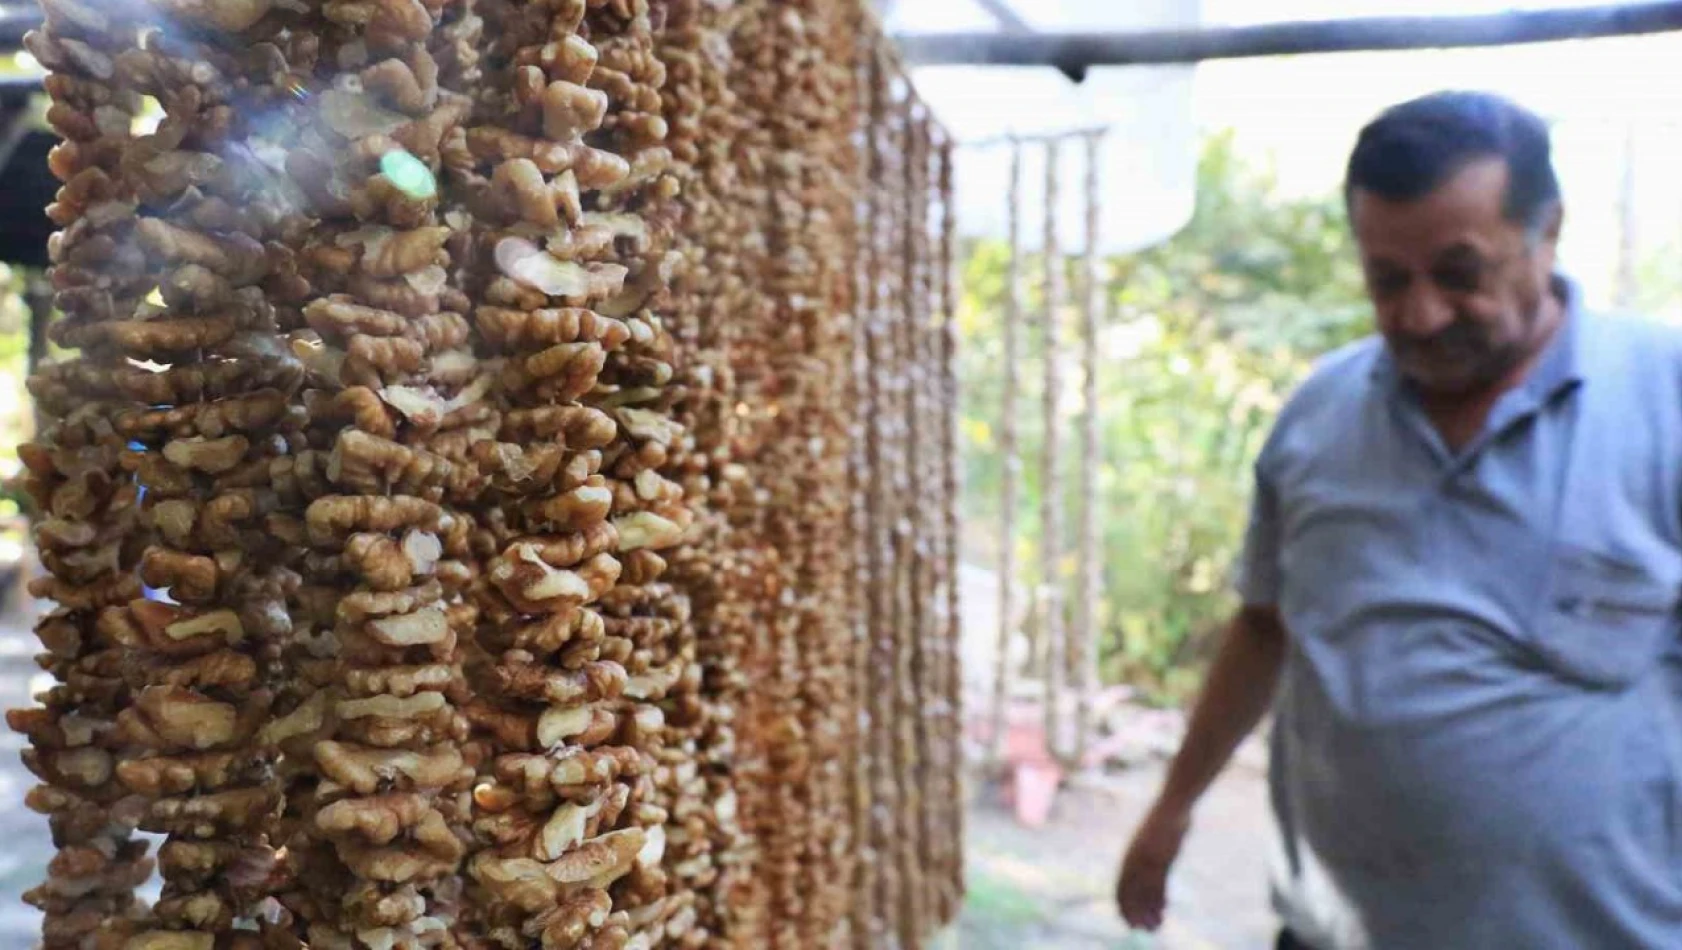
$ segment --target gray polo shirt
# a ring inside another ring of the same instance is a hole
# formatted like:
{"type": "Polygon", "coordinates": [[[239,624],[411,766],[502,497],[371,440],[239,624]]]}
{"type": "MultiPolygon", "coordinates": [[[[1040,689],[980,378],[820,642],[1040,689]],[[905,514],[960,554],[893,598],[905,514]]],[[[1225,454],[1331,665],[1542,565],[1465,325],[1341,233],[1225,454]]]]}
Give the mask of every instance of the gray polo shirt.
{"type": "Polygon", "coordinates": [[[1591,314],[1571,304],[1564,324],[1526,382],[1500,399],[1482,436],[1457,454],[1446,449],[1378,340],[1362,341],[1327,358],[1285,408],[1256,466],[1256,498],[1238,585],[1246,603],[1278,605],[1291,636],[1275,710],[1271,787],[1284,845],[1275,903],[1301,936],[1335,950],[1518,950],[1682,947],[1682,662],[1678,662],[1678,601],[1682,586],[1682,330],[1633,318],[1591,314]]]}

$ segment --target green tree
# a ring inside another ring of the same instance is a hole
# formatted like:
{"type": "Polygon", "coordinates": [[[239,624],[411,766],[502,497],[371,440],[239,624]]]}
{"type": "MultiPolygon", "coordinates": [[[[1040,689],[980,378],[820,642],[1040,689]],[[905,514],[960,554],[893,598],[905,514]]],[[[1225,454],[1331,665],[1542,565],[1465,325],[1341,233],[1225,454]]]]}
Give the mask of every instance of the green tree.
{"type": "MultiPolygon", "coordinates": [[[[1179,699],[1196,676],[1220,619],[1232,608],[1227,575],[1241,542],[1250,485],[1249,468],[1285,395],[1315,357],[1366,332],[1369,320],[1340,197],[1282,200],[1268,171],[1242,162],[1228,134],[1207,142],[1200,167],[1195,217],[1175,238],[1144,253],[1108,261],[1107,301],[1110,315],[1100,335],[1100,463],[1098,481],[1102,594],[1099,618],[1100,656],[1104,678],[1137,683],[1162,699],[1179,699]]],[[[968,249],[962,322],[969,551],[980,561],[996,562],[1002,467],[997,435],[1003,382],[1002,322],[1008,249],[998,242],[980,242],[968,249]]],[[[1039,320],[1042,262],[1025,265],[1027,301],[1018,420],[1023,479],[1017,514],[1021,578],[1029,584],[1037,578],[1039,456],[1043,431],[1039,320]]],[[[1059,418],[1069,465],[1063,480],[1070,526],[1079,516],[1072,434],[1078,422],[1077,315],[1072,307],[1061,312],[1069,394],[1059,418]]],[[[1076,566],[1065,557],[1058,583],[1071,585],[1076,566]]]]}

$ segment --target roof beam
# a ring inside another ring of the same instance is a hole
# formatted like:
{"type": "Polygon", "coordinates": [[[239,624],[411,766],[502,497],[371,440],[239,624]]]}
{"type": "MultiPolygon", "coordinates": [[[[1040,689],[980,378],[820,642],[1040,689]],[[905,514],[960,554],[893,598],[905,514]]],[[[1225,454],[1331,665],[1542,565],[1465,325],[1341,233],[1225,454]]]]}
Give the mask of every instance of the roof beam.
{"type": "Polygon", "coordinates": [[[906,34],[896,37],[906,59],[914,65],[961,64],[1007,66],[1048,66],[1076,74],[1089,67],[1192,63],[1207,60],[1340,52],[1500,46],[1574,39],[1650,34],[1682,30],[1682,2],[1648,2],[1451,17],[1381,17],[1275,23],[1256,26],[1111,33],[956,33],[906,34]]]}

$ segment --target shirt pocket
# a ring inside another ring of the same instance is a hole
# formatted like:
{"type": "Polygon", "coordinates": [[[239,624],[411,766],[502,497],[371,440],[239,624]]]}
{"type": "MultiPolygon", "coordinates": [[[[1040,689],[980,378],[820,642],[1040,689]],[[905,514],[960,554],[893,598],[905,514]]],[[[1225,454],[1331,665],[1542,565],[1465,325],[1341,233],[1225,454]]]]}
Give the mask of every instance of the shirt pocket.
{"type": "Polygon", "coordinates": [[[1566,548],[1555,553],[1545,594],[1533,626],[1534,646],[1553,669],[1566,678],[1597,689],[1622,689],[1658,669],[1677,616],[1678,592],[1675,585],[1664,582],[1638,564],[1586,549],[1566,548]]]}

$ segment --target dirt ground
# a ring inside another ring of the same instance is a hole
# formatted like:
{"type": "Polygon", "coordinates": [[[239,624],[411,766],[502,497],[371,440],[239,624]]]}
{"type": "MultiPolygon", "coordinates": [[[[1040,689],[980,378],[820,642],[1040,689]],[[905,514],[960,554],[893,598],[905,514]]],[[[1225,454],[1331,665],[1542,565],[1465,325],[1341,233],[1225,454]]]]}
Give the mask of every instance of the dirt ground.
{"type": "Polygon", "coordinates": [[[1169,919],[1159,935],[1129,934],[1113,907],[1113,885],[1117,861],[1132,829],[1142,815],[1161,778],[1161,766],[1146,766],[1062,793],[1047,828],[1024,829],[983,791],[969,809],[966,840],[969,895],[955,940],[962,950],[1254,950],[1271,946],[1274,925],[1267,903],[1266,870],[1270,833],[1264,776],[1253,768],[1235,765],[1214,787],[1199,812],[1181,860],[1170,881],[1169,919]]]}

